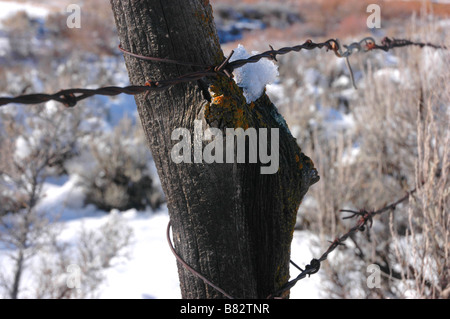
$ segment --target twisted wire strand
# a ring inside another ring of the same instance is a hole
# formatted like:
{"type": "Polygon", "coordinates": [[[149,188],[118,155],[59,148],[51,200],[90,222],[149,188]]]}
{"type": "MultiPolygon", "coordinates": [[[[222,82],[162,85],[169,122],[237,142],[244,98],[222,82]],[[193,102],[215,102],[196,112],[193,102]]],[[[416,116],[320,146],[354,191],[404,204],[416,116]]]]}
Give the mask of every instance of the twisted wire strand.
{"type": "MultiPolygon", "coordinates": [[[[404,39],[393,39],[385,37],[379,46],[372,37],[367,37],[358,42],[354,42],[348,45],[341,45],[338,39],[332,39],[319,43],[315,43],[309,40],[302,44],[290,47],[284,47],[278,50],[271,49],[260,54],[254,55],[246,59],[241,59],[229,62],[233,52],[218,66],[212,66],[160,58],[142,56],[125,50],[119,45],[119,49],[126,54],[142,59],[158,62],[200,67],[204,68],[204,70],[188,73],[176,78],[157,81],[147,81],[145,86],[127,86],[123,87],[111,86],[94,89],[75,88],[59,91],[53,94],[29,94],[12,97],[0,97],[0,107],[11,103],[28,104],[38,104],[52,100],[62,103],[68,107],[73,107],[80,101],[95,95],[113,96],[121,94],[135,95],[152,91],[163,90],[174,85],[194,81],[211,76],[226,76],[231,78],[234,70],[250,63],[255,63],[265,58],[277,61],[277,56],[286,54],[295,51],[319,49],[325,48],[334,52],[337,57],[346,59],[353,85],[356,89],[350,64],[348,58],[356,52],[367,52],[373,50],[382,50],[386,52],[394,48],[409,46],[428,47],[447,50],[447,47],[426,42],[415,42],[404,39]]],[[[290,262],[302,272],[294,279],[288,282],[280,289],[266,298],[274,298],[291,289],[298,281],[318,272],[322,262],[326,260],[329,255],[349,237],[359,231],[364,231],[368,223],[371,227],[374,216],[394,209],[398,205],[408,199],[416,190],[416,188],[399,200],[383,208],[373,212],[362,210],[358,212],[349,210],[340,210],[353,214],[344,218],[360,217],[354,227],[340,237],[335,239],[319,259],[314,259],[302,269],[292,261],[290,262]]],[[[167,238],[172,252],[183,267],[228,298],[233,300],[234,298],[191,267],[177,254],[170,238],[170,221],[167,227],[167,238]]]]}
{"type": "Polygon", "coordinates": [[[202,67],[203,70],[185,74],[179,77],[171,79],[156,81],[149,81],[143,86],[128,86],[124,87],[112,86],[104,87],[96,89],[88,89],[78,88],[61,90],[53,94],[43,94],[45,93],[20,95],[15,97],[0,97],[0,107],[11,103],[28,104],[37,104],[53,100],[61,103],[68,107],[73,107],[80,101],[92,96],[97,95],[115,96],[121,94],[135,95],[152,91],[162,90],[177,84],[199,80],[205,77],[220,76],[224,75],[231,78],[234,70],[243,66],[249,63],[255,63],[264,58],[277,61],[277,56],[286,54],[292,52],[298,52],[302,50],[309,50],[325,48],[334,52],[337,57],[345,58],[347,66],[349,70],[353,86],[356,88],[351,67],[348,58],[356,52],[367,52],[373,50],[380,50],[387,51],[397,47],[414,46],[418,46],[422,48],[426,46],[436,49],[447,49],[447,47],[425,42],[414,42],[404,39],[391,39],[386,37],[382,40],[381,45],[376,44],[375,40],[371,37],[366,37],[360,41],[341,46],[339,39],[330,39],[324,42],[316,43],[309,40],[302,44],[290,47],[284,47],[275,51],[270,45],[271,50],[266,51],[262,53],[254,55],[246,59],[241,59],[229,62],[233,52],[218,66],[208,66],[201,64],[168,59],[144,56],[127,51],[119,45],[119,49],[126,54],[137,58],[155,62],[170,63],[189,66],[202,67]]]}
{"type": "Polygon", "coordinates": [[[320,258],[311,260],[310,264],[306,265],[304,270],[299,267],[292,262],[301,272],[296,278],[288,282],[277,291],[267,298],[273,298],[278,296],[294,287],[297,282],[311,275],[316,273],[320,270],[321,262],[327,260],[329,254],[333,252],[337,247],[343,245],[344,241],[354,234],[360,231],[364,231],[372,226],[374,216],[393,210],[400,204],[409,199],[416,191],[414,188],[401,198],[393,203],[375,211],[359,210],[361,211],[344,210],[340,210],[340,212],[344,212],[351,213],[351,215],[343,218],[348,219],[358,216],[360,217],[357,221],[355,225],[344,234],[334,240],[328,248],[321,256],[320,258]]]}
{"type": "MultiPolygon", "coordinates": [[[[299,275],[285,284],[278,290],[266,297],[268,299],[273,299],[278,298],[285,292],[291,289],[301,280],[319,271],[323,261],[327,260],[328,256],[339,246],[343,245],[343,242],[355,233],[364,231],[372,226],[374,216],[393,210],[400,204],[409,199],[417,190],[413,189],[404,196],[393,203],[375,211],[359,210],[361,211],[345,210],[339,210],[342,212],[350,213],[352,214],[343,218],[344,220],[358,216],[360,217],[357,221],[355,225],[344,234],[334,240],[323,254],[317,259],[312,259],[309,264],[305,266],[305,269],[300,268],[296,263],[290,260],[291,264],[301,271],[299,275]]],[[[198,278],[204,281],[208,285],[221,293],[229,299],[235,299],[235,298],[213,283],[200,273],[194,269],[181,258],[176,251],[170,238],[171,221],[169,221],[166,232],[167,241],[172,252],[176,258],[184,268],[198,278]]]]}

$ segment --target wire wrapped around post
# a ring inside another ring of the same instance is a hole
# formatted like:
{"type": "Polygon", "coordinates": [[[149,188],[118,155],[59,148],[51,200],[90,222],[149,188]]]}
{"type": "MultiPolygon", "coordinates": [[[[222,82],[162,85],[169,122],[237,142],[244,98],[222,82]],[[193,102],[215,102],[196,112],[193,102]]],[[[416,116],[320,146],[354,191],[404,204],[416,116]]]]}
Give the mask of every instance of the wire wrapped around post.
{"type": "Polygon", "coordinates": [[[126,54],[137,58],[160,63],[169,63],[203,68],[203,70],[188,73],[176,78],[156,81],[146,81],[146,85],[140,86],[129,86],[123,87],[111,86],[94,89],[73,88],[73,89],[62,90],[54,94],[43,94],[45,93],[21,95],[14,97],[0,97],[0,107],[11,103],[26,104],[37,104],[47,102],[53,100],[61,103],[67,107],[73,107],[80,101],[95,95],[115,96],[121,94],[135,95],[154,91],[163,90],[177,84],[195,81],[199,80],[205,77],[222,76],[231,77],[234,70],[250,63],[255,63],[264,58],[277,61],[277,55],[284,55],[291,52],[298,52],[302,50],[309,50],[325,48],[334,52],[337,57],[346,59],[346,64],[348,68],[353,86],[356,88],[352,70],[349,61],[349,57],[356,52],[367,52],[373,50],[380,50],[387,51],[397,47],[414,46],[418,46],[422,48],[427,46],[436,49],[447,49],[447,47],[429,43],[417,42],[413,42],[409,40],[384,38],[379,46],[372,37],[366,37],[360,41],[341,46],[339,39],[330,39],[324,42],[316,43],[309,40],[302,44],[290,47],[284,47],[275,51],[271,45],[270,48],[272,49],[245,59],[241,59],[230,62],[233,51],[220,65],[214,66],[208,66],[201,64],[139,55],[125,50],[119,44],[119,49],[126,54]]]}

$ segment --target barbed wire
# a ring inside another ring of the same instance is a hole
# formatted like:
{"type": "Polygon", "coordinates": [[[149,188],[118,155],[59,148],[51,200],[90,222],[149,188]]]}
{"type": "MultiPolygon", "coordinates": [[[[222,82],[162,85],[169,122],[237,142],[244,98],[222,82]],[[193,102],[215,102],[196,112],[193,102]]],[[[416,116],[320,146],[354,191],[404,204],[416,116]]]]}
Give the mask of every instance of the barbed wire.
{"type": "MultiPolygon", "coordinates": [[[[373,217],[391,210],[395,210],[397,206],[407,200],[416,192],[416,188],[406,193],[407,194],[393,203],[375,211],[362,210],[358,211],[341,209],[340,212],[352,213],[348,216],[342,218],[347,219],[359,217],[355,225],[344,234],[334,240],[324,253],[317,259],[312,259],[309,264],[305,266],[305,269],[300,268],[296,263],[290,260],[290,263],[301,272],[298,276],[284,285],[277,291],[268,296],[267,299],[272,299],[277,298],[285,292],[291,289],[301,280],[315,273],[319,272],[322,262],[326,260],[333,251],[351,236],[358,232],[362,232],[369,228],[371,228],[373,223],[373,217]]],[[[235,298],[213,283],[199,272],[194,269],[181,258],[176,251],[170,238],[170,234],[171,222],[169,221],[167,228],[166,235],[171,251],[182,266],[199,279],[203,280],[206,284],[220,292],[229,299],[237,299],[235,298]]]]}
{"type": "MultiPolygon", "coordinates": [[[[230,62],[233,52],[219,65],[213,66],[167,59],[143,56],[124,50],[119,44],[119,49],[126,54],[138,58],[155,62],[177,64],[203,68],[203,70],[193,72],[171,79],[155,81],[147,81],[144,86],[127,86],[123,87],[109,86],[96,89],[73,88],[59,91],[53,94],[46,94],[42,93],[21,95],[14,97],[0,97],[0,107],[11,103],[26,104],[37,104],[53,100],[61,103],[68,107],[74,107],[78,102],[95,95],[115,96],[121,94],[135,95],[164,89],[182,83],[200,80],[205,77],[222,76],[233,77],[233,71],[250,63],[256,63],[264,58],[277,61],[277,55],[284,55],[291,52],[298,52],[302,50],[311,50],[325,48],[334,52],[337,57],[346,59],[346,63],[350,73],[352,84],[356,88],[352,70],[348,58],[356,52],[366,52],[374,50],[382,50],[386,52],[394,48],[408,46],[431,47],[435,49],[447,49],[447,47],[430,43],[416,42],[404,39],[392,39],[387,37],[382,40],[379,46],[372,37],[367,37],[358,42],[354,42],[348,45],[341,45],[338,39],[331,39],[324,42],[315,43],[309,40],[302,44],[290,47],[284,47],[275,51],[271,45],[269,50],[245,59],[241,59],[230,62]]],[[[345,210],[340,211],[351,213],[346,219],[359,216],[357,224],[341,237],[335,239],[319,259],[314,259],[303,269],[292,261],[289,262],[302,272],[296,278],[288,282],[277,291],[266,298],[275,298],[294,287],[298,281],[318,272],[321,266],[321,262],[325,261],[329,255],[349,237],[359,231],[364,231],[369,223],[369,229],[372,225],[373,217],[380,214],[393,209],[399,204],[408,199],[415,190],[414,189],[396,202],[376,211],[363,210],[359,211],[345,210]]],[[[186,263],[177,253],[170,238],[170,221],[167,228],[167,237],[171,250],[179,262],[194,275],[230,299],[234,298],[186,263]]]]}
{"type": "Polygon", "coordinates": [[[265,58],[277,61],[277,56],[286,54],[292,52],[298,52],[302,50],[312,50],[325,48],[334,52],[337,57],[346,59],[346,63],[349,70],[353,86],[356,88],[351,67],[348,58],[356,52],[366,52],[374,50],[379,50],[388,51],[397,47],[414,46],[418,46],[422,48],[426,46],[438,49],[447,49],[447,47],[430,43],[416,42],[404,39],[392,39],[387,37],[382,40],[381,45],[376,44],[375,40],[371,37],[366,37],[360,41],[352,43],[349,45],[341,45],[338,39],[330,39],[324,42],[316,43],[309,40],[302,44],[290,47],[284,47],[275,51],[271,45],[270,48],[272,49],[245,59],[241,59],[230,62],[233,52],[219,65],[213,66],[167,59],[143,56],[125,50],[119,44],[119,49],[126,54],[142,59],[156,62],[171,63],[196,67],[201,67],[204,69],[199,71],[188,73],[176,78],[156,81],[147,81],[144,86],[127,86],[123,87],[113,86],[103,87],[96,89],[74,88],[59,91],[53,94],[44,94],[44,93],[20,95],[15,97],[0,97],[0,107],[11,103],[26,104],[37,104],[53,100],[61,103],[68,107],[73,107],[80,101],[95,95],[115,96],[121,94],[136,95],[152,91],[163,90],[169,87],[182,83],[200,80],[205,77],[222,76],[233,77],[232,73],[236,69],[250,63],[255,63],[265,58]]]}
{"type": "Polygon", "coordinates": [[[348,210],[340,210],[340,212],[352,213],[348,216],[342,218],[344,219],[348,219],[359,216],[359,218],[354,226],[348,230],[348,232],[335,239],[324,253],[317,259],[312,259],[309,264],[305,266],[304,270],[291,261],[294,266],[302,272],[294,279],[285,284],[285,285],[276,292],[267,298],[272,298],[279,295],[295,286],[297,282],[309,276],[318,272],[323,261],[327,260],[329,254],[335,250],[339,246],[343,245],[343,242],[353,235],[360,231],[362,232],[371,227],[373,223],[373,217],[394,209],[400,204],[409,199],[412,194],[416,192],[416,188],[407,193],[406,195],[393,203],[375,211],[362,210],[358,211],[348,210]]]}

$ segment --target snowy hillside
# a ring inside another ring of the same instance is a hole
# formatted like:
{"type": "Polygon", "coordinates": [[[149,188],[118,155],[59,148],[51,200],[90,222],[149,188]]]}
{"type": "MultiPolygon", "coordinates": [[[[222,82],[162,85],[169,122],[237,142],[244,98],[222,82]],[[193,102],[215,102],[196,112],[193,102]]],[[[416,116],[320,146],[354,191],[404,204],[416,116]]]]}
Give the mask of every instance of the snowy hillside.
{"type": "MultiPolygon", "coordinates": [[[[139,211],[133,208],[120,211],[116,209],[104,210],[85,202],[92,191],[86,183],[86,175],[95,174],[101,162],[96,163],[90,152],[93,140],[88,135],[93,134],[105,142],[95,141],[101,151],[109,151],[108,138],[115,130],[130,129],[121,119],[128,118],[134,126],[137,121],[136,107],[132,96],[122,95],[116,98],[94,97],[77,110],[81,114],[73,114],[67,120],[56,102],[47,102],[39,113],[20,105],[12,105],[2,108],[0,127],[4,128],[11,119],[18,121],[18,135],[11,146],[14,154],[12,160],[18,163],[30,161],[30,170],[34,168],[33,155],[45,146],[40,143],[47,138],[58,139],[50,149],[60,150],[61,145],[74,143],[74,149],[59,169],[45,171],[41,182],[36,185],[41,188],[36,206],[27,218],[38,218],[42,226],[36,234],[33,229],[36,225],[29,224],[28,235],[33,234],[40,243],[30,242],[25,250],[26,262],[21,277],[18,294],[19,298],[54,297],[59,296],[113,298],[180,298],[177,268],[175,258],[171,253],[165,235],[166,227],[169,220],[166,205],[155,208],[148,207],[139,211]],[[68,294],[66,287],[72,283],[72,265],[78,266],[90,274],[81,276],[68,294]],[[96,238],[95,232],[107,236],[106,241],[123,240],[122,247],[117,248],[96,238]],[[77,142],[70,139],[71,129],[81,130],[77,142]],[[113,249],[111,261],[97,250],[113,249]],[[79,244],[87,241],[97,241],[100,248],[88,244],[84,247],[79,244]],[[50,119],[55,123],[62,123],[51,128],[43,125],[50,119]],[[76,120],[74,128],[66,128],[63,123],[76,120]],[[57,263],[57,259],[64,260],[63,264],[57,263]],[[99,254],[88,258],[86,254],[99,254]],[[55,286],[49,290],[48,284],[55,286]]],[[[118,85],[127,85],[128,78],[121,56],[101,57],[86,55],[81,57],[69,56],[58,65],[52,64],[55,74],[81,85],[96,87],[102,73],[103,80],[118,85]],[[89,64],[80,67],[90,71],[78,79],[70,74],[83,63],[83,59],[89,60],[89,64]]],[[[42,34],[31,34],[30,40],[35,41],[40,53],[50,49],[49,44],[38,40],[50,32],[45,20],[55,10],[45,6],[7,1],[0,3],[0,23],[23,10],[30,21],[36,21],[42,30],[42,34]]],[[[0,267],[2,271],[0,296],[8,297],[16,268],[16,258],[21,251],[17,242],[11,239],[20,232],[2,234],[0,242],[0,267]]],[[[296,232],[292,250],[298,264],[309,263],[312,257],[308,241],[316,238],[307,231],[296,232]]],[[[51,90],[53,86],[43,80],[39,65],[30,61],[25,57],[24,62],[27,66],[27,74],[32,74],[29,91],[51,90]]],[[[18,180],[3,175],[2,179],[2,196],[10,196],[16,192],[27,193],[27,186],[21,184],[27,175],[18,180]]],[[[314,298],[320,296],[315,288],[321,277],[315,276],[293,292],[291,297],[314,298]]],[[[5,68],[5,74],[10,80],[7,86],[0,87],[3,96],[22,89],[22,84],[10,69],[5,68]]],[[[132,128],[128,140],[122,136],[123,147],[132,149],[147,148],[140,134],[138,139],[132,128]]],[[[5,47],[1,54],[6,59],[12,59],[13,44],[7,34],[0,31],[5,47]]],[[[154,187],[159,188],[159,181],[150,154],[144,154],[150,161],[149,171],[154,187]]],[[[21,225],[20,214],[6,219],[4,225],[21,225]]],[[[294,276],[298,270],[292,269],[294,276]]],[[[6,150],[6,143],[1,146],[6,150]]],[[[9,206],[2,206],[7,210],[9,206]]]]}
{"type": "MultiPolygon", "coordinates": [[[[180,298],[180,294],[176,261],[169,248],[166,238],[166,228],[169,220],[167,208],[163,207],[156,212],[150,210],[137,212],[134,208],[120,213],[120,229],[130,227],[132,235],[130,242],[111,262],[111,266],[102,270],[103,279],[93,295],[99,298],[137,299],[158,298],[180,298]]],[[[39,205],[40,209],[47,211],[58,212],[58,221],[52,227],[58,228],[63,227],[58,236],[59,240],[71,246],[76,246],[82,230],[97,230],[111,219],[111,213],[119,214],[117,210],[110,212],[101,211],[90,205],[82,207],[82,192],[76,185],[76,181],[68,179],[56,184],[49,183],[45,185],[46,191],[43,199],[39,205]]],[[[295,232],[292,248],[292,254],[298,264],[308,263],[313,258],[310,248],[317,238],[306,231],[295,232]]],[[[320,276],[314,276],[303,281],[292,292],[291,298],[319,298],[320,276]]],[[[34,298],[33,292],[39,290],[32,267],[24,274],[27,279],[24,283],[22,298],[34,298]]],[[[0,260],[1,267],[6,273],[12,269],[11,260],[7,257],[13,252],[3,245],[0,250],[0,260]]],[[[42,251],[30,260],[30,264],[38,265],[41,259],[49,259],[54,258],[51,252],[42,251]]],[[[69,280],[71,274],[67,273],[62,275],[63,282],[69,280]]],[[[294,276],[299,271],[292,267],[291,271],[294,276]]],[[[69,259],[68,266],[75,263],[69,259]]],[[[85,284],[81,281],[81,288],[85,284]]]]}
{"type": "MultiPolygon", "coordinates": [[[[429,181],[408,204],[399,205],[396,210],[375,218],[371,229],[351,237],[322,263],[320,272],[299,282],[291,291],[291,298],[433,298],[446,291],[444,273],[450,266],[440,257],[449,253],[448,210],[448,159],[450,103],[448,97],[449,56],[447,51],[414,47],[385,52],[372,52],[351,56],[351,61],[358,90],[353,89],[345,61],[324,50],[298,52],[279,57],[276,66],[268,59],[235,71],[235,77],[249,103],[266,92],[281,113],[303,152],[310,156],[322,179],[311,188],[300,206],[291,249],[291,259],[302,268],[320,256],[334,239],[352,227],[355,220],[342,219],[339,209],[374,210],[394,201],[416,186],[417,181],[429,181]],[[370,265],[382,265],[381,286],[374,289],[367,285],[367,270],[370,265]]],[[[180,298],[177,264],[166,240],[166,228],[170,217],[155,166],[138,119],[134,96],[120,95],[116,97],[91,97],[70,109],[52,101],[38,106],[7,105],[0,110],[0,298],[180,298]]],[[[0,1],[0,96],[8,96],[78,87],[94,88],[110,85],[126,86],[129,82],[122,54],[117,48],[117,39],[108,2],[85,2],[84,27],[78,32],[65,28],[66,12],[58,6],[59,1],[0,1]]],[[[311,19],[300,12],[290,12],[290,6],[258,5],[246,0],[245,5],[230,7],[227,3],[217,6],[217,24],[225,55],[235,48],[235,59],[247,57],[249,52],[267,50],[270,42],[275,48],[302,43],[309,37],[318,41],[326,36],[335,37],[333,22],[342,30],[358,29],[336,13],[338,22],[311,19]]],[[[405,26],[395,30],[395,35],[441,44],[449,42],[448,21],[431,16],[403,20],[405,26]]],[[[339,39],[346,45],[368,35],[364,27],[359,35],[339,39]]],[[[300,272],[290,266],[291,279],[300,272]]],[[[376,34],[390,35],[390,29],[384,29],[376,34]]]]}

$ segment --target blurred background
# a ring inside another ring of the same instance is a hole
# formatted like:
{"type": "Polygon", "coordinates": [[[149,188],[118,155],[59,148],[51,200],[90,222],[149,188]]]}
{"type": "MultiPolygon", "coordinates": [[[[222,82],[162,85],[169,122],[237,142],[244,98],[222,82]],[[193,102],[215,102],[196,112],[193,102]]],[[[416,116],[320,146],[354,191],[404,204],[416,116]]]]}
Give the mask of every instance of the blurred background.
{"type": "MultiPolygon", "coordinates": [[[[408,47],[386,52],[381,51],[352,55],[351,61],[358,90],[353,89],[345,61],[324,50],[303,51],[278,57],[279,79],[265,90],[285,118],[304,153],[311,157],[322,179],[305,196],[299,211],[292,247],[292,259],[301,267],[320,256],[332,240],[353,226],[354,221],[342,219],[341,209],[378,209],[400,198],[419,184],[418,190],[410,201],[375,219],[372,229],[351,237],[326,262],[319,273],[298,283],[291,291],[291,298],[450,298],[449,147],[450,143],[449,52],[430,48],[408,47]],[[370,265],[377,265],[379,281],[376,288],[368,283],[370,265]]],[[[93,97],[68,110],[54,101],[34,106],[8,105],[0,108],[0,297],[5,298],[180,298],[176,265],[165,239],[168,216],[164,195],[138,119],[133,96],[120,95],[116,97],[93,97]]],[[[94,88],[111,85],[123,86],[129,84],[122,54],[117,48],[118,42],[109,1],[18,1],[0,0],[0,96],[11,96],[77,87],[94,88]],[[68,4],[78,4],[81,9],[81,29],[69,29],[66,25],[68,4]]],[[[379,43],[384,36],[449,45],[450,1],[293,0],[289,1],[211,0],[215,21],[225,55],[242,43],[249,52],[300,44],[309,39],[317,42],[335,38],[347,44],[372,35],[379,43]],[[369,30],[367,5],[377,3],[381,9],[381,28],[369,30]]],[[[292,267],[292,277],[299,271],[292,267]]]]}

